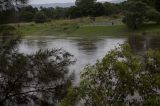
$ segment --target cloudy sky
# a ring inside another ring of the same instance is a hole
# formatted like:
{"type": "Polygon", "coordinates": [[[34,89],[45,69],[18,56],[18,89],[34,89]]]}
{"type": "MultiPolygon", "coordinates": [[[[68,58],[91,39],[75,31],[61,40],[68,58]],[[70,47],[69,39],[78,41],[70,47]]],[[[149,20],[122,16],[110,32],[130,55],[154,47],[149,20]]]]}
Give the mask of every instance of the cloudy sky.
{"type": "MultiPolygon", "coordinates": [[[[28,3],[33,4],[41,4],[54,3],[64,3],[71,2],[75,2],[75,0],[30,0],[30,2],[28,3]]],[[[111,0],[96,0],[99,1],[113,1],[111,0]]]]}

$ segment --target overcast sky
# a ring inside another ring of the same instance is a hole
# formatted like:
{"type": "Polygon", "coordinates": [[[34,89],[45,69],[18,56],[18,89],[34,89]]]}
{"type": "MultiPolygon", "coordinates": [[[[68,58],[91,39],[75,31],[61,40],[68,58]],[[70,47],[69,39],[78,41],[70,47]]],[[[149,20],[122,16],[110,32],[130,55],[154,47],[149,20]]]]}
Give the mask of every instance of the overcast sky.
{"type": "MultiPolygon", "coordinates": [[[[28,3],[33,4],[41,4],[54,3],[64,3],[71,2],[75,2],[75,0],[30,0],[30,2],[28,3]]],[[[99,1],[113,1],[111,0],[96,0],[99,1]]]]}

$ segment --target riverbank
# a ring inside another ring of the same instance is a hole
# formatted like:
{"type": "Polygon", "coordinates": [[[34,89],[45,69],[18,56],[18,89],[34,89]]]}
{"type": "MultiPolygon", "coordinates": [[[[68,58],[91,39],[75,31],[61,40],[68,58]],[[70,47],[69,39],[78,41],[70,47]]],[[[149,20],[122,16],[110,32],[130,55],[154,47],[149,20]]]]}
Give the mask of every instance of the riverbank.
{"type": "Polygon", "coordinates": [[[18,32],[25,36],[42,36],[61,35],[68,36],[66,35],[73,36],[82,36],[86,37],[99,36],[126,36],[136,34],[136,35],[147,34],[160,34],[160,24],[156,24],[152,23],[148,24],[145,24],[136,30],[130,30],[122,23],[120,18],[114,18],[116,19],[110,18],[98,18],[94,21],[91,20],[86,18],[82,19],[68,20],[57,20],[45,23],[40,24],[32,23],[28,23],[14,24],[18,32]]]}

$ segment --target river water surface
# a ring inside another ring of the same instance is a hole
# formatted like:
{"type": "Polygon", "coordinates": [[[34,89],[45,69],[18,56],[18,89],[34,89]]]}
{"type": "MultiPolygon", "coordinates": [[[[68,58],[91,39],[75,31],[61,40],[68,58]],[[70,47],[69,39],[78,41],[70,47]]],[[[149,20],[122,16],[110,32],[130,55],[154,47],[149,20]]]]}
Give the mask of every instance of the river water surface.
{"type": "Polygon", "coordinates": [[[79,75],[80,73],[87,64],[93,64],[98,60],[102,59],[109,50],[113,49],[119,45],[120,44],[124,43],[127,39],[125,38],[120,38],[106,37],[90,38],[72,37],[65,37],[47,36],[38,36],[30,37],[32,36],[27,36],[21,39],[21,42],[18,46],[18,48],[19,52],[29,54],[34,53],[39,50],[44,50],[48,49],[50,50],[55,48],[60,49],[60,48],[72,54],[76,60],[76,63],[72,66],[70,68],[72,72],[73,70],[76,76],[76,81],[79,81],[79,75]]]}
{"type": "Polygon", "coordinates": [[[74,71],[76,78],[75,82],[79,81],[79,79],[80,73],[87,64],[93,64],[97,61],[95,60],[100,60],[105,56],[107,52],[116,47],[120,44],[122,44],[125,42],[126,42],[130,43],[132,48],[133,48],[136,53],[140,53],[143,51],[145,51],[151,48],[154,49],[160,49],[160,36],[154,37],[149,37],[145,36],[145,37],[136,36],[122,37],[115,37],[101,36],[89,38],[73,37],[69,37],[45,36],[33,36],[35,37],[29,36],[27,36],[22,38],[20,43],[18,46],[18,48],[19,52],[23,53],[28,54],[34,53],[39,50],[44,50],[48,49],[50,50],[55,48],[60,49],[60,48],[72,54],[76,60],[76,63],[72,66],[70,68],[71,71],[74,71]]]}

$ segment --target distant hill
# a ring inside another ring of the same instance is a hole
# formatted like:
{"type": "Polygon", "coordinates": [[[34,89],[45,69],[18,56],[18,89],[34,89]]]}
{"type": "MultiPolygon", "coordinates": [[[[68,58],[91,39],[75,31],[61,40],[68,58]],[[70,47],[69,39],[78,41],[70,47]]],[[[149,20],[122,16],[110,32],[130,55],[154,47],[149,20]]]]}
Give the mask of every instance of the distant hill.
{"type": "Polygon", "coordinates": [[[70,7],[75,5],[75,3],[52,3],[48,4],[32,4],[33,8],[34,7],[40,8],[41,6],[44,7],[48,8],[51,7],[55,8],[56,7],[70,7]]]}
{"type": "Polygon", "coordinates": [[[127,0],[114,0],[110,2],[115,3],[119,3],[127,0]]]}
{"type": "MultiPolygon", "coordinates": [[[[55,8],[56,7],[68,7],[75,6],[75,3],[51,3],[47,4],[32,4],[33,8],[34,7],[40,8],[41,6],[44,7],[48,8],[51,7],[55,8]]],[[[114,3],[119,3],[124,1],[126,0],[114,0],[110,2],[114,3]]]]}

